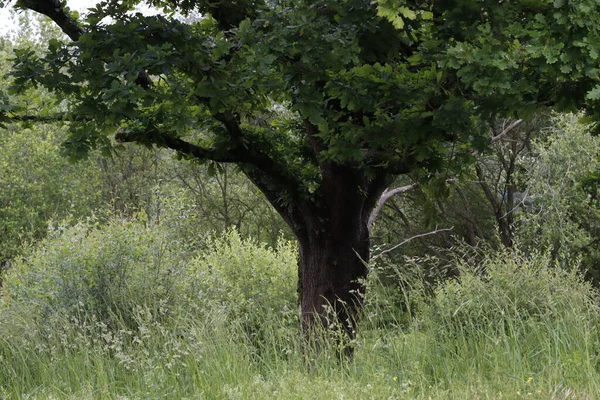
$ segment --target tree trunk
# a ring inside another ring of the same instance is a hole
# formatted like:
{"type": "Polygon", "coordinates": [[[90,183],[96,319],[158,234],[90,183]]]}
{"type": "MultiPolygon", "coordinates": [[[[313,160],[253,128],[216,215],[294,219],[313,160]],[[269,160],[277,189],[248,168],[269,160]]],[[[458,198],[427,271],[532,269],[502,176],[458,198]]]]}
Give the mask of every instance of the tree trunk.
{"type": "Polygon", "coordinates": [[[371,214],[389,181],[383,177],[376,179],[369,179],[366,175],[351,168],[331,164],[322,166],[323,180],[318,199],[300,208],[304,226],[296,233],[299,243],[299,290],[301,309],[302,329],[305,337],[317,344],[320,333],[334,333],[334,337],[346,343],[338,343],[338,349],[349,355],[352,349],[347,342],[355,337],[356,327],[363,304],[368,269],[366,264],[369,260],[369,235],[368,222],[371,214]]]}
{"type": "MultiPolygon", "coordinates": [[[[304,336],[310,342],[320,347],[323,334],[333,331],[336,337],[345,341],[355,338],[356,326],[363,303],[368,270],[366,264],[369,260],[369,218],[383,192],[390,183],[391,177],[383,173],[370,177],[364,172],[351,167],[324,162],[320,164],[322,180],[318,189],[312,194],[298,193],[291,189],[287,191],[288,201],[283,203],[281,192],[272,189],[272,181],[260,171],[247,167],[243,171],[263,193],[293,231],[299,243],[299,279],[298,286],[301,308],[301,323],[304,336]]],[[[351,347],[344,345],[339,347],[347,355],[351,353],[351,347]]]]}
{"type": "Polygon", "coordinates": [[[345,340],[354,338],[356,325],[363,302],[365,291],[365,282],[368,270],[365,264],[369,257],[369,237],[366,222],[347,229],[320,233],[314,232],[299,242],[299,278],[302,327],[305,337],[312,339],[317,332],[333,331],[345,340]]]}

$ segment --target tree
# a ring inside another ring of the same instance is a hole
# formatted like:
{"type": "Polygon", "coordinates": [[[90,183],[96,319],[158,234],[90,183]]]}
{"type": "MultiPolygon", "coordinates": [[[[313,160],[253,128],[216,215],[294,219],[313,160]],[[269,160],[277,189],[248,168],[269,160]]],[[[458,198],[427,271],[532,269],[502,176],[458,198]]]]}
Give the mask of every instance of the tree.
{"type": "Polygon", "coordinates": [[[218,171],[200,169],[195,162],[177,163],[169,163],[169,171],[173,175],[171,179],[180,184],[183,189],[178,195],[182,202],[189,210],[193,225],[197,231],[199,225],[216,232],[225,232],[234,228],[243,237],[250,237],[275,247],[282,235],[291,236],[284,222],[268,203],[260,191],[242,174],[236,171],[232,166],[226,165],[221,166],[218,171]]]}
{"type": "MultiPolygon", "coordinates": [[[[9,124],[0,131],[0,217],[0,276],[18,255],[22,255],[23,246],[45,236],[50,219],[59,220],[79,218],[89,215],[89,210],[99,206],[101,197],[97,189],[99,181],[94,173],[95,167],[93,162],[84,162],[75,167],[69,164],[60,154],[60,146],[65,137],[65,129],[58,124],[19,126],[15,124],[9,124]]],[[[27,90],[24,97],[28,107],[34,108],[39,112],[46,112],[51,102],[47,90],[27,90]]],[[[8,54],[0,54],[0,71],[6,73],[9,67],[8,54]]],[[[0,39],[0,46],[10,50],[12,44],[0,39]]],[[[0,82],[0,93],[5,87],[4,83],[0,82]]],[[[19,38],[23,43],[26,38],[19,38]]]]}
{"type": "MultiPolygon", "coordinates": [[[[150,17],[127,12],[142,0],[108,1],[96,6],[81,23],[59,0],[19,0],[16,6],[41,12],[57,23],[73,42],[49,41],[47,54],[41,58],[28,51],[16,52],[14,75],[17,89],[30,84],[43,84],[70,101],[65,117],[71,121],[71,136],[65,145],[75,158],[96,147],[108,149],[113,145],[107,136],[114,135],[118,141],[170,148],[185,157],[204,162],[234,163],[258,187],[291,228],[299,242],[299,278],[303,329],[309,334],[313,327],[339,325],[351,336],[362,300],[369,256],[369,217],[383,192],[397,175],[413,173],[420,179],[429,179],[441,171],[456,170],[473,158],[472,149],[482,150],[490,141],[488,129],[501,116],[520,118],[543,106],[580,107],[586,97],[591,104],[600,98],[597,57],[600,52],[600,17],[594,0],[501,2],[485,0],[426,1],[382,0],[375,4],[369,0],[231,1],[148,0],[143,3],[162,8],[166,14],[150,17]],[[179,22],[172,13],[195,11],[206,16],[196,23],[179,22]]],[[[4,118],[13,115],[5,105],[4,118]]]]}
{"type": "Polygon", "coordinates": [[[552,116],[550,126],[544,130],[540,138],[533,143],[531,155],[520,160],[525,189],[522,212],[517,215],[515,232],[518,244],[526,251],[551,250],[552,257],[562,265],[572,268],[573,260],[577,260],[580,268],[596,286],[599,282],[600,255],[596,244],[600,238],[599,211],[597,197],[598,182],[594,176],[600,168],[599,160],[597,156],[600,145],[600,136],[589,134],[592,126],[578,122],[580,115],[564,113],[552,116]]]}

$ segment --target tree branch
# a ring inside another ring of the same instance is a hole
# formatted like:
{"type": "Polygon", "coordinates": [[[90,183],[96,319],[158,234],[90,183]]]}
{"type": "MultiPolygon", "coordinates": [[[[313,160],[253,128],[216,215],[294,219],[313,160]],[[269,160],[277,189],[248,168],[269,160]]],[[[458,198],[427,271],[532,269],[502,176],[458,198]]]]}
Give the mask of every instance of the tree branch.
{"type": "Polygon", "coordinates": [[[93,120],[89,117],[84,115],[73,115],[69,113],[55,113],[55,114],[43,116],[35,115],[16,115],[6,116],[6,122],[28,122],[51,123],[59,122],[80,121],[89,121],[93,120]]]}
{"type": "Polygon", "coordinates": [[[386,202],[392,197],[398,194],[401,194],[414,189],[419,186],[416,184],[409,185],[398,187],[391,190],[386,189],[382,194],[377,203],[377,204],[371,213],[369,217],[367,225],[370,230],[373,223],[376,218],[380,212],[383,208],[386,202]]]}
{"type": "Polygon", "coordinates": [[[505,136],[513,129],[521,124],[523,120],[521,119],[517,119],[519,120],[516,120],[511,123],[506,127],[503,126],[503,130],[498,135],[492,136],[491,143],[495,143],[500,140],[505,136]]]}
{"type": "Polygon", "coordinates": [[[42,14],[54,21],[71,40],[76,41],[85,33],[85,30],[79,26],[77,21],[67,12],[64,10],[60,0],[22,0],[17,3],[18,7],[29,9],[42,14]]]}
{"type": "MultiPolygon", "coordinates": [[[[503,126],[503,130],[499,133],[500,134],[494,135],[492,131],[491,137],[492,135],[490,144],[492,144],[496,143],[501,140],[516,127],[520,125],[523,121],[522,119],[519,119],[512,122],[507,126],[503,126]]],[[[475,156],[479,153],[477,149],[472,149],[471,154],[475,156]]]]}
{"type": "MultiPolygon", "coordinates": [[[[237,155],[227,152],[216,151],[215,149],[208,149],[191,143],[174,136],[167,134],[161,133],[157,135],[161,144],[182,154],[194,157],[199,160],[209,160],[226,163],[233,162],[242,162],[237,155]]],[[[133,142],[140,142],[141,134],[131,135],[124,132],[119,132],[114,136],[118,143],[133,142]]]]}
{"type": "MultiPolygon", "coordinates": [[[[396,204],[392,203],[388,203],[387,206],[391,208],[394,212],[400,216],[400,218],[406,227],[408,231],[414,231],[408,218],[400,208],[396,204]]],[[[435,247],[427,243],[423,236],[417,238],[421,244],[423,246],[430,252],[432,253],[441,260],[447,260],[447,257],[435,247]]]]}
{"type": "MultiPolygon", "coordinates": [[[[398,194],[401,194],[414,189],[419,185],[416,184],[399,187],[391,190],[386,189],[382,194],[377,203],[377,204],[371,213],[368,220],[368,228],[371,229],[373,223],[387,201],[392,197],[398,194]]],[[[491,144],[495,143],[499,141],[515,128],[521,124],[523,120],[521,118],[510,123],[508,126],[504,126],[502,131],[497,135],[492,135],[491,144]]],[[[404,170],[406,163],[399,163],[389,169],[391,173],[400,174],[404,173],[404,170]]],[[[473,154],[477,154],[477,151],[473,149],[473,154]]]]}
{"type": "MultiPolygon", "coordinates": [[[[186,141],[173,134],[158,131],[155,127],[149,127],[146,132],[137,132],[133,133],[119,132],[115,135],[115,139],[120,143],[127,142],[144,142],[143,138],[152,137],[152,142],[157,145],[167,147],[180,153],[194,158],[198,160],[209,160],[217,162],[245,164],[250,165],[263,172],[265,175],[270,177],[270,187],[278,190],[281,196],[281,191],[286,191],[291,195],[295,197],[299,196],[299,182],[293,175],[289,173],[289,169],[276,163],[275,161],[266,155],[251,148],[247,148],[237,142],[230,149],[210,149],[186,141]]],[[[263,177],[259,180],[264,181],[263,177]]]]}
{"type": "Polygon", "coordinates": [[[378,254],[371,259],[374,260],[394,250],[411,241],[415,239],[421,238],[439,233],[441,232],[454,230],[452,226],[451,228],[447,228],[437,229],[433,231],[415,235],[403,241],[388,249],[382,251],[378,254]]]}

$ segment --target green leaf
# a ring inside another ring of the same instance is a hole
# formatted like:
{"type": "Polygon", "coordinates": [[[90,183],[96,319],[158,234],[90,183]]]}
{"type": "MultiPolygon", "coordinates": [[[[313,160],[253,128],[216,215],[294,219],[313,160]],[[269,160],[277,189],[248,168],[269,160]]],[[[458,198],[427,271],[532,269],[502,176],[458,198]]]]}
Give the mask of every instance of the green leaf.
{"type": "Polygon", "coordinates": [[[591,100],[600,100],[600,85],[597,85],[591,90],[587,93],[586,98],[586,99],[591,100]]]}
{"type": "Polygon", "coordinates": [[[411,20],[415,20],[417,16],[415,12],[406,7],[400,7],[399,9],[399,13],[406,18],[411,20]]]}
{"type": "Polygon", "coordinates": [[[380,5],[377,10],[377,15],[390,21],[396,29],[402,29],[404,26],[404,21],[397,11],[380,5]]]}

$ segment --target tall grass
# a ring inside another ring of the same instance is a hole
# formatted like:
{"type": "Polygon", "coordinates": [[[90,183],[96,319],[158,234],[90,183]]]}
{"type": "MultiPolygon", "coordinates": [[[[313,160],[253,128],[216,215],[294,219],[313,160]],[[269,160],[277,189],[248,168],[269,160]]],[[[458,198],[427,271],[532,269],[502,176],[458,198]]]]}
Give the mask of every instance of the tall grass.
{"type": "Polygon", "coordinates": [[[0,397],[11,399],[272,399],[409,399],[536,398],[540,399],[593,398],[600,392],[598,370],[598,311],[595,292],[575,273],[556,269],[545,255],[527,256],[515,253],[490,254],[478,268],[461,264],[461,280],[442,283],[431,296],[421,295],[417,286],[400,294],[396,288],[379,284],[374,273],[353,360],[339,361],[332,351],[309,355],[302,352],[294,295],[295,257],[292,245],[282,243],[276,251],[241,239],[234,233],[215,239],[194,261],[176,267],[168,257],[164,257],[176,279],[160,292],[152,288],[167,278],[152,269],[167,267],[149,263],[145,253],[163,245],[161,236],[138,225],[126,223],[104,228],[74,228],[46,242],[9,274],[0,307],[0,397]],[[86,264],[88,283],[94,280],[90,265],[105,257],[94,251],[100,237],[106,254],[112,240],[129,243],[118,248],[128,279],[141,279],[146,285],[130,282],[136,290],[124,286],[100,309],[85,303],[96,300],[94,286],[62,285],[77,289],[58,293],[46,282],[78,276],[64,271],[69,264],[63,258],[83,260],[85,253],[95,254],[86,264]],[[56,296],[76,295],[75,301],[58,301],[56,296]],[[129,242],[128,236],[143,237],[149,239],[129,242]],[[77,246],[69,245],[76,235],[77,246]],[[48,254],[64,254],[52,259],[48,254]]]}

